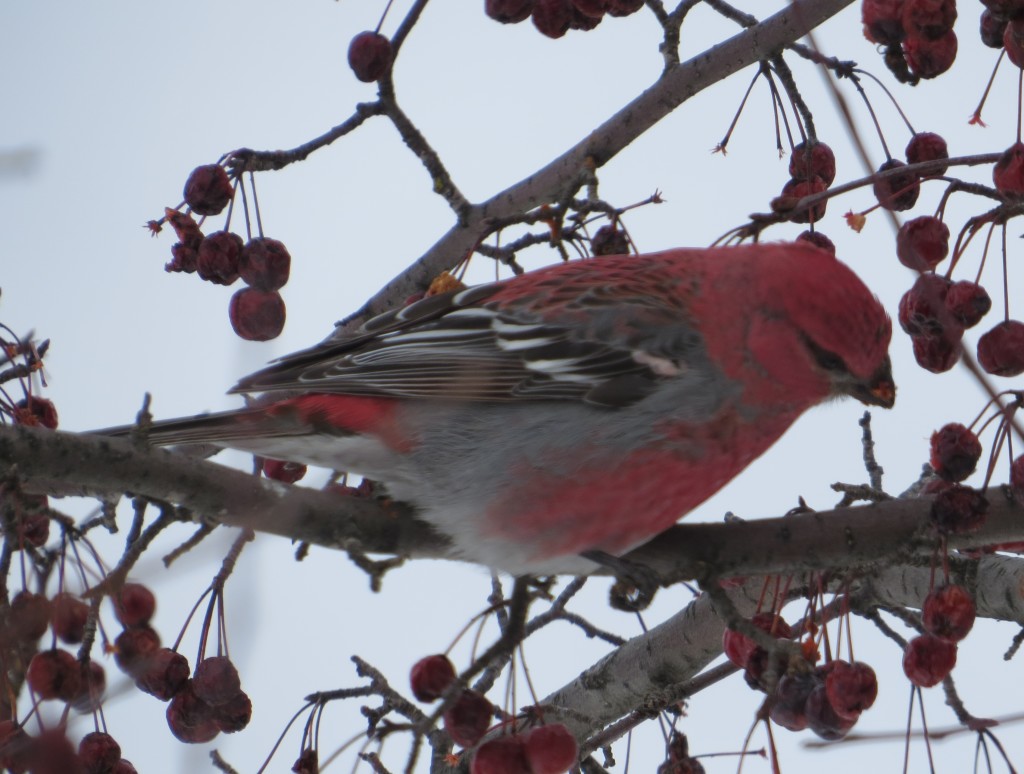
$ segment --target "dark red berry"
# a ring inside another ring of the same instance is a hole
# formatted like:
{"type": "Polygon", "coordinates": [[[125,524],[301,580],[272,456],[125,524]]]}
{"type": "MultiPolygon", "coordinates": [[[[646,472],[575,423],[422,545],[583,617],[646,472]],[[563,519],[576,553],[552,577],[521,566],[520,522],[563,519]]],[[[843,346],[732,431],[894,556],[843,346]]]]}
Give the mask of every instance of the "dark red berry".
{"type": "Polygon", "coordinates": [[[263,459],[262,470],[264,477],[290,484],[294,483],[302,479],[305,475],[307,471],[307,466],[303,464],[289,461],[276,460],[270,459],[263,459]]]}
{"type": "Polygon", "coordinates": [[[296,760],[291,769],[295,774],[319,774],[320,771],[318,757],[318,751],[314,748],[305,748],[300,754],[299,758],[296,760]]]}
{"type": "Polygon", "coordinates": [[[278,240],[262,237],[251,239],[242,249],[238,266],[240,275],[245,282],[252,287],[262,291],[275,291],[284,286],[289,278],[291,257],[284,244],[278,240]]]}
{"type": "Polygon", "coordinates": [[[184,743],[202,743],[209,742],[221,732],[213,718],[213,711],[211,707],[196,697],[192,689],[191,681],[187,681],[167,706],[166,715],[169,728],[175,737],[184,743]]]}
{"type": "Polygon", "coordinates": [[[937,475],[948,481],[958,482],[964,480],[973,473],[982,452],[982,447],[976,435],[962,424],[949,423],[931,435],[931,448],[930,463],[937,475]]]}
{"type": "Polygon", "coordinates": [[[939,39],[952,29],[957,16],[956,0],[904,0],[901,18],[904,29],[908,37],[915,36],[921,36],[933,40],[939,39]]]}
{"type": "Polygon", "coordinates": [[[352,39],[348,51],[348,63],[358,79],[363,82],[374,82],[383,76],[391,66],[393,54],[391,42],[381,34],[371,31],[365,31],[358,34],[352,39]]]}
{"type": "Polygon", "coordinates": [[[949,30],[938,39],[931,39],[923,36],[909,35],[902,41],[902,49],[908,66],[913,73],[924,79],[932,79],[949,70],[955,60],[958,44],[956,35],[953,30],[949,30]]]}
{"type": "Polygon", "coordinates": [[[248,695],[244,691],[240,691],[228,701],[213,708],[213,720],[219,730],[224,733],[234,733],[242,730],[250,723],[252,712],[252,704],[248,695]]]}
{"type": "Polygon", "coordinates": [[[918,277],[912,287],[901,298],[898,308],[898,320],[904,331],[910,335],[936,338],[944,337],[958,341],[963,333],[954,327],[947,331],[953,321],[945,319],[945,300],[952,283],[947,279],[935,274],[927,273],[918,277]]]}
{"type": "Polygon", "coordinates": [[[982,286],[969,281],[959,281],[952,284],[949,288],[945,298],[945,306],[954,319],[966,328],[974,327],[990,310],[992,303],[988,294],[982,286]]]}
{"type": "Polygon", "coordinates": [[[638,12],[644,5],[644,0],[608,0],[608,8],[607,13],[614,17],[623,17],[638,12]]]}
{"type": "Polygon", "coordinates": [[[980,19],[980,36],[982,41],[985,46],[996,49],[1004,48],[1004,35],[1008,21],[1004,18],[1001,18],[992,13],[989,9],[985,9],[982,13],[980,19]]]}
{"type": "MultiPolygon", "coordinates": [[[[728,659],[741,668],[747,668],[752,655],[760,648],[753,640],[742,634],[731,629],[726,629],[723,635],[723,650],[728,659]]],[[[791,628],[785,620],[771,612],[762,612],[757,614],[751,619],[751,623],[759,629],[778,639],[789,639],[792,635],[791,628]]]]}
{"type": "Polygon", "coordinates": [[[844,717],[838,714],[830,702],[825,682],[821,680],[809,693],[805,706],[805,714],[808,726],[815,734],[824,739],[832,741],[840,739],[847,735],[855,724],[858,716],[852,718],[844,717]]]}
{"type": "Polygon", "coordinates": [[[1016,458],[1011,464],[1009,480],[1011,490],[1015,498],[1020,502],[1024,502],[1024,453],[1016,458]]]}
{"type": "Polygon", "coordinates": [[[601,227],[597,230],[591,239],[591,250],[594,256],[620,255],[630,254],[630,249],[628,239],[625,233],[613,225],[609,224],[601,227]]]}
{"type": "Polygon", "coordinates": [[[85,770],[80,762],[74,744],[67,738],[65,726],[55,726],[45,730],[32,740],[29,756],[30,764],[29,771],[33,774],[85,774],[85,770]]]}
{"type": "Polygon", "coordinates": [[[840,660],[835,660],[825,677],[825,687],[828,700],[835,713],[844,719],[856,720],[863,711],[871,707],[876,699],[878,686],[876,675],[870,666],[861,662],[850,663],[840,660]]]}
{"type": "Polygon", "coordinates": [[[111,768],[108,774],[138,774],[137,770],[131,762],[122,758],[111,768]]]}
{"type": "Polygon", "coordinates": [[[220,285],[229,286],[237,280],[239,275],[240,258],[243,250],[243,241],[239,235],[224,230],[210,234],[202,242],[198,251],[197,272],[201,279],[220,285]]]}
{"type": "Polygon", "coordinates": [[[903,663],[904,673],[913,684],[923,688],[934,686],[946,678],[956,665],[957,647],[954,643],[927,634],[917,636],[908,642],[904,652],[903,663]]]}
{"type": "Polygon", "coordinates": [[[154,614],[156,602],[154,594],[146,586],[136,583],[125,583],[120,590],[113,598],[115,617],[126,627],[138,626],[148,623],[154,614]]]}
{"type": "Polygon", "coordinates": [[[115,739],[107,733],[96,731],[84,735],[79,744],[78,758],[85,770],[86,774],[107,774],[121,758],[121,748],[115,739]]]}
{"type": "Polygon", "coordinates": [[[973,599],[967,589],[957,584],[946,584],[932,590],[926,598],[922,607],[922,623],[927,633],[942,639],[957,642],[965,638],[972,628],[976,617],[976,609],[973,599]]]}
{"type": "Polygon", "coordinates": [[[165,271],[170,272],[194,273],[197,269],[198,265],[198,250],[183,243],[179,242],[171,246],[172,260],[165,265],[165,271]]]}
{"type": "Polygon", "coordinates": [[[114,642],[114,650],[115,660],[119,668],[128,675],[134,678],[147,668],[149,659],[160,647],[160,637],[149,625],[124,629],[114,642]]]}
{"type": "MultiPolygon", "coordinates": [[[[906,148],[906,156],[908,164],[913,164],[949,158],[947,144],[941,136],[932,132],[921,132],[913,135],[906,148]]],[[[944,175],[948,170],[948,165],[943,165],[928,174],[939,176],[944,175]]]]}
{"type": "Polygon", "coordinates": [[[985,371],[994,375],[1008,377],[1017,376],[1024,372],[1024,323],[1016,320],[1004,320],[980,337],[977,346],[978,362],[985,371]]]}
{"type": "Polygon", "coordinates": [[[771,205],[773,210],[777,212],[788,212],[788,220],[795,223],[805,223],[818,222],[824,217],[828,200],[823,200],[810,207],[799,210],[794,210],[798,203],[803,198],[824,192],[827,187],[824,181],[820,178],[815,177],[808,180],[801,180],[791,179],[785,184],[779,197],[772,201],[771,205]]]}
{"type": "Polygon", "coordinates": [[[472,747],[482,738],[490,724],[493,713],[493,706],[484,696],[477,692],[467,689],[462,692],[457,700],[443,715],[445,729],[454,742],[463,747],[472,747]]]}
{"type": "Polygon", "coordinates": [[[836,172],[835,159],[834,153],[828,145],[816,140],[808,140],[800,143],[793,149],[789,164],[789,175],[795,180],[810,180],[814,177],[820,178],[828,188],[834,180],[836,172]]]}
{"type": "MultiPolygon", "coordinates": [[[[187,205],[196,213],[204,216],[217,215],[226,207],[233,195],[233,186],[225,169],[217,164],[199,166],[192,171],[185,184],[183,197],[187,205]]],[[[179,233],[179,239],[183,242],[187,242],[179,233]]]]}
{"type": "Polygon", "coordinates": [[[167,701],[174,697],[184,686],[190,675],[190,666],[187,659],[179,653],[168,648],[159,648],[148,657],[144,668],[139,671],[135,680],[137,688],[163,701],[167,701]]]}
{"type": "Polygon", "coordinates": [[[911,336],[913,354],[916,361],[921,367],[933,373],[944,373],[953,368],[960,358],[960,348],[959,339],[952,341],[948,338],[941,336],[937,337],[925,336],[911,336]]]}
{"type": "MultiPolygon", "coordinates": [[[[571,12],[572,14],[570,21],[570,29],[585,31],[594,29],[602,20],[603,16],[594,16],[586,14],[581,11],[573,4],[571,12]]],[[[570,1],[575,3],[575,0],[570,1]]]]}
{"type": "Polygon", "coordinates": [[[1007,58],[1018,68],[1024,68],[1024,26],[1018,20],[1007,23],[1003,31],[1002,46],[1006,53],[1007,58]]]}
{"type": "Polygon", "coordinates": [[[27,642],[33,642],[39,639],[46,631],[50,624],[51,610],[51,601],[43,595],[24,590],[17,593],[11,600],[9,618],[10,633],[20,640],[27,642]]]}
{"type": "Polygon", "coordinates": [[[901,263],[909,268],[921,271],[933,270],[948,254],[949,230],[944,222],[933,216],[921,216],[905,222],[898,231],[896,241],[896,252],[901,263]]]}
{"type": "Polygon", "coordinates": [[[72,701],[79,693],[81,685],[80,665],[72,654],[64,650],[54,649],[36,653],[29,662],[25,679],[30,688],[42,699],[57,699],[67,702],[72,701]]]}
{"type": "Polygon", "coordinates": [[[531,774],[564,774],[576,765],[579,754],[578,745],[575,738],[565,725],[558,722],[537,727],[527,733],[524,741],[525,755],[531,774]]]}
{"type": "Polygon", "coordinates": [[[571,0],[575,10],[587,16],[597,19],[599,19],[606,13],[608,5],[607,0],[571,0]]]}
{"type": "Polygon", "coordinates": [[[437,654],[420,659],[412,668],[410,675],[410,681],[413,694],[420,702],[431,702],[441,697],[446,690],[456,678],[456,672],[451,662],[445,654],[437,654]]]}
{"type": "Polygon", "coordinates": [[[229,307],[229,317],[233,329],[240,338],[252,341],[266,341],[277,337],[283,329],[286,316],[285,304],[278,292],[265,292],[247,287],[238,291],[232,296],[229,307]]]}
{"type": "Polygon", "coordinates": [[[502,23],[517,23],[523,21],[530,16],[534,6],[534,0],[485,0],[485,14],[489,17],[502,23]]]}
{"type": "Polygon", "coordinates": [[[86,622],[89,615],[89,606],[79,598],[67,592],[60,592],[53,598],[51,609],[51,623],[55,634],[59,639],[68,644],[77,644],[83,641],[86,622]]]}
{"type": "Polygon", "coordinates": [[[24,728],[10,719],[0,720],[0,768],[4,768],[16,774],[22,774],[30,767],[30,759],[34,740],[25,732],[24,728]]]}
{"type": "Polygon", "coordinates": [[[862,0],[862,19],[864,36],[870,41],[880,45],[895,46],[901,42],[905,34],[902,22],[902,8],[905,0],[862,0]]]}
{"type": "Polygon", "coordinates": [[[544,35],[551,38],[559,38],[565,35],[569,28],[573,17],[573,10],[570,0],[536,0],[531,16],[534,25],[544,35]]]}
{"type": "Polygon", "coordinates": [[[105,671],[99,663],[89,660],[82,675],[81,685],[78,694],[71,700],[71,706],[78,712],[84,714],[93,712],[99,708],[105,695],[106,687],[105,671]]]}
{"type": "Polygon", "coordinates": [[[772,695],[773,700],[769,712],[770,718],[779,725],[791,731],[797,732],[804,730],[807,726],[807,720],[805,710],[807,699],[811,692],[820,682],[820,678],[810,673],[802,674],[787,674],[782,676],[777,683],[772,695]]]}
{"type": "Polygon", "coordinates": [[[986,518],[988,503],[984,495],[975,489],[959,484],[955,484],[937,493],[933,500],[930,513],[932,522],[940,532],[950,534],[965,534],[975,531],[982,526],[986,518]]]}
{"type": "Polygon", "coordinates": [[[532,774],[530,766],[525,756],[524,735],[520,734],[512,734],[496,737],[481,744],[474,754],[470,767],[470,774],[532,774]]]}
{"type": "MultiPolygon", "coordinates": [[[[912,208],[916,202],[920,191],[919,179],[917,175],[911,172],[901,172],[875,181],[873,185],[874,194],[880,205],[886,209],[896,211],[904,211],[912,208]]],[[[905,166],[904,162],[894,159],[890,159],[882,164],[876,172],[880,173],[898,169],[905,166]]]]}
{"type": "Polygon", "coordinates": [[[836,249],[834,244],[830,238],[818,231],[804,231],[797,237],[795,241],[803,241],[808,242],[828,252],[834,256],[836,255],[836,249]]]}
{"type": "Polygon", "coordinates": [[[227,656],[213,656],[198,663],[192,678],[192,689],[197,698],[211,706],[218,706],[231,700],[241,691],[240,680],[237,670],[231,661],[227,656]]]}
{"type": "Polygon", "coordinates": [[[165,217],[174,230],[179,242],[188,247],[197,250],[204,237],[199,226],[191,215],[169,208],[165,208],[165,217]]]}
{"type": "Polygon", "coordinates": [[[58,416],[54,403],[47,399],[34,396],[29,396],[15,404],[14,421],[18,424],[23,425],[44,427],[50,429],[56,429],[58,425],[58,416]]]}
{"type": "Polygon", "coordinates": [[[1012,145],[1004,151],[993,168],[993,179],[995,187],[1004,194],[1019,195],[1024,194],[1024,143],[1019,142],[1012,145]]]}
{"type": "Polygon", "coordinates": [[[1024,15],[1024,1],[1020,0],[982,0],[982,4],[998,18],[1009,19],[1017,19],[1024,15]]]}

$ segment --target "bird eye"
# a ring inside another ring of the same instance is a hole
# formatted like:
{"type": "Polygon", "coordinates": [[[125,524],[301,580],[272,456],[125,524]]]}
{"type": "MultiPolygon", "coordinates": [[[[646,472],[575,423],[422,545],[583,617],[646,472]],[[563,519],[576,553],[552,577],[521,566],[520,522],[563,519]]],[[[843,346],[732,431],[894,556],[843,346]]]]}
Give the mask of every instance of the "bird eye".
{"type": "Polygon", "coordinates": [[[845,372],[847,368],[842,358],[834,353],[827,350],[817,345],[808,339],[806,343],[817,363],[821,368],[828,371],[845,372]]]}

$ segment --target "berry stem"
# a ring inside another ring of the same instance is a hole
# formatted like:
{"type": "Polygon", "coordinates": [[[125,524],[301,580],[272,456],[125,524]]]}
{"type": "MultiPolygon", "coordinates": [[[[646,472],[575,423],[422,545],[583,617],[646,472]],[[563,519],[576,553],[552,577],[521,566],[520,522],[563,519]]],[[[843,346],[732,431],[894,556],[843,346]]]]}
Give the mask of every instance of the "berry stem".
{"type": "Polygon", "coordinates": [[[387,4],[374,31],[374,32],[379,34],[380,30],[385,19],[392,5],[393,0],[388,0],[387,4]]]}
{"type": "Polygon", "coordinates": [[[884,83],[871,73],[867,71],[858,68],[852,71],[860,75],[866,76],[878,85],[889,98],[892,103],[912,135],[917,134],[909,119],[904,112],[896,99],[884,83]]]}

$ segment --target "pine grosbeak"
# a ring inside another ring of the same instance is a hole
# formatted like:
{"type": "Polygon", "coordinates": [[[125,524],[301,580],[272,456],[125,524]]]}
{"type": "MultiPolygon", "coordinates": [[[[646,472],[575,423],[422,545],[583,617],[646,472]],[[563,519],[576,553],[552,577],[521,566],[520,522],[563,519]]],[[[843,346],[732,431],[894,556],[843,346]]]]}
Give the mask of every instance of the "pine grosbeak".
{"type": "Polygon", "coordinates": [[[357,336],[332,339],[287,357],[240,382],[232,392],[283,392],[282,399],[258,407],[155,424],[151,438],[161,444],[205,443],[362,474],[384,483],[392,496],[416,507],[420,515],[448,535],[465,558],[515,573],[577,570],[591,566],[574,556],[594,548],[617,556],[646,541],[707,499],[774,443],[804,410],[833,396],[850,395],[867,404],[891,407],[895,394],[887,352],[892,324],[878,301],[850,269],[825,252],[798,242],[708,249],[676,249],[648,255],[605,257],[559,264],[503,281],[430,297],[368,321],[357,336]]]}

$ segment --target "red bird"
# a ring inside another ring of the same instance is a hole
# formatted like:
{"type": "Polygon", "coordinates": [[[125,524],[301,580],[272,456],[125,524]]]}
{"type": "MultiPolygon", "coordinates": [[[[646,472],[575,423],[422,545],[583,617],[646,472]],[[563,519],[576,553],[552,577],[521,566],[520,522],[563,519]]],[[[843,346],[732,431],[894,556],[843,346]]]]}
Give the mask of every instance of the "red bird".
{"type": "Polygon", "coordinates": [[[503,281],[427,298],[370,320],[356,336],[329,339],[242,380],[232,392],[282,393],[280,400],[257,407],[155,424],[150,438],[158,444],[205,443],[362,474],[385,484],[390,494],[448,535],[464,558],[514,573],[580,571],[594,567],[576,555],[593,549],[619,556],[663,530],[711,496],[775,442],[806,409],[835,396],[850,395],[866,404],[891,407],[896,396],[887,352],[892,326],[880,303],[850,269],[825,252],[798,242],[703,249],[677,249],[640,256],[612,256],[559,264],[503,281]]]}

